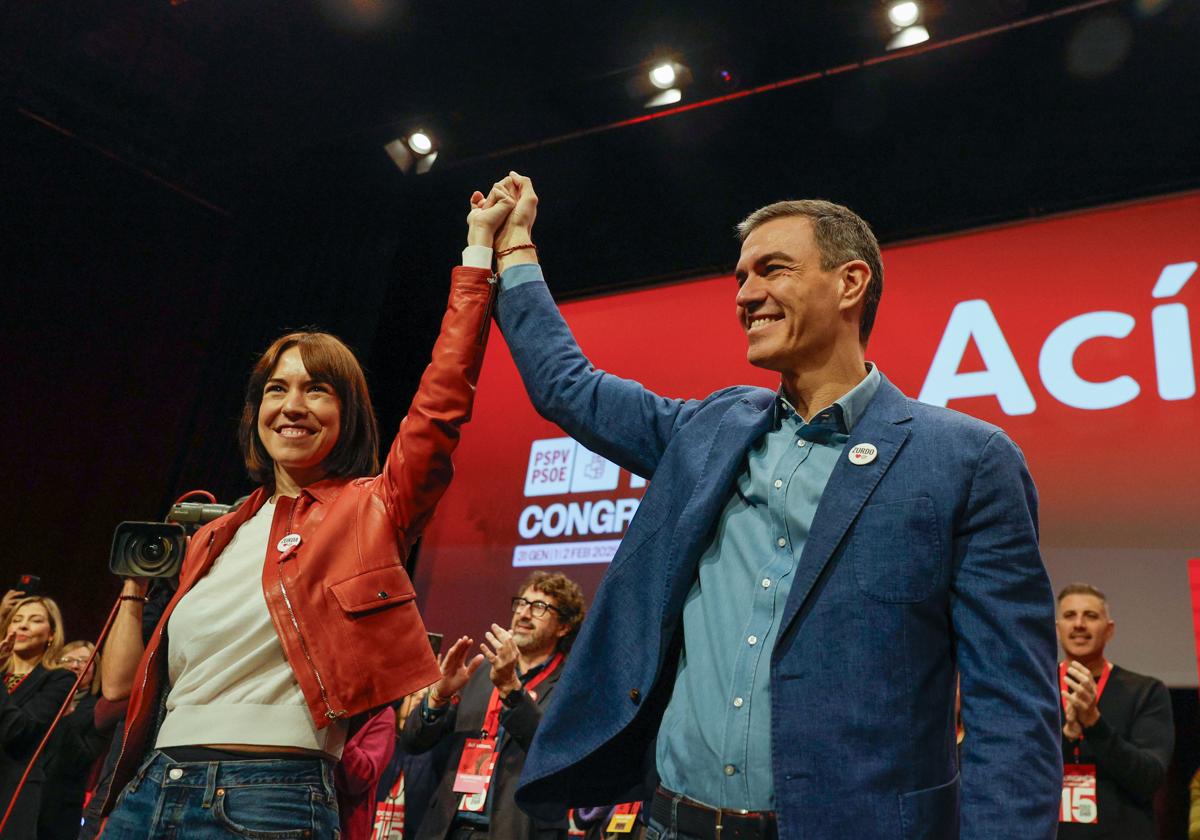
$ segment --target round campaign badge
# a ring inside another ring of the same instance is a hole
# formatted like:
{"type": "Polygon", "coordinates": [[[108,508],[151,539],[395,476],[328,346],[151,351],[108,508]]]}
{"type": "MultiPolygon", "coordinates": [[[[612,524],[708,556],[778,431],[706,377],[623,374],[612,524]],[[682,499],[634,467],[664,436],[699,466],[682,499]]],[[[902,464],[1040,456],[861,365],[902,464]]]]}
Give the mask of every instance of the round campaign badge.
{"type": "Polygon", "coordinates": [[[863,465],[871,463],[877,457],[878,451],[875,445],[870,443],[862,443],[851,448],[848,454],[848,459],[852,464],[859,465],[863,465]]]}
{"type": "Polygon", "coordinates": [[[301,542],[301,536],[297,533],[289,533],[280,540],[277,545],[278,552],[286,552],[298,546],[301,542]]]}

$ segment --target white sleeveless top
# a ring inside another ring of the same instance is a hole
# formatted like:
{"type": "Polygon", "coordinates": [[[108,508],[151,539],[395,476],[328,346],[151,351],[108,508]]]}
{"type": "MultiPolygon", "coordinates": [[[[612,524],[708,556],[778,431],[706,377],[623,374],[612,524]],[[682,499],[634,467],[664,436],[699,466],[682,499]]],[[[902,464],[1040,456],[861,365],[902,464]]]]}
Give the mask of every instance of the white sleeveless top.
{"type": "Polygon", "coordinates": [[[167,713],[156,740],[156,748],[210,744],[235,744],[296,747],[319,751],[340,759],[346,735],[346,725],[340,722],[318,731],[280,643],[264,598],[262,579],[275,505],[271,501],[242,525],[209,570],[178,603],[168,622],[168,668],[171,687],[167,699],[167,713]]]}

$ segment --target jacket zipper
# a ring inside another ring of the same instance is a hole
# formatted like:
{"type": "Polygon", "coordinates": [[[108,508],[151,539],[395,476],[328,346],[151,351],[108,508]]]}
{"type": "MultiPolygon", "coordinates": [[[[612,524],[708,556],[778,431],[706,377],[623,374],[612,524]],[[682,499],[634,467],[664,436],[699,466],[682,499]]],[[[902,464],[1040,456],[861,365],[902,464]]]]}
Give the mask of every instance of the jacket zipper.
{"type": "Polygon", "coordinates": [[[489,286],[488,295],[488,299],[480,329],[477,337],[476,344],[482,344],[484,341],[489,329],[494,307],[498,294],[498,276],[494,273],[487,278],[489,286]]]}
{"type": "MultiPolygon", "coordinates": [[[[280,591],[288,611],[289,617],[297,636],[303,653],[316,679],[321,697],[326,709],[325,716],[332,722],[349,714],[344,710],[333,710],[331,706],[323,679],[312,658],[294,613],[287,591],[283,575],[283,562],[277,562],[277,573],[280,591]]],[[[290,509],[285,533],[292,533],[292,523],[295,509],[299,502],[299,496],[290,509]]]]}

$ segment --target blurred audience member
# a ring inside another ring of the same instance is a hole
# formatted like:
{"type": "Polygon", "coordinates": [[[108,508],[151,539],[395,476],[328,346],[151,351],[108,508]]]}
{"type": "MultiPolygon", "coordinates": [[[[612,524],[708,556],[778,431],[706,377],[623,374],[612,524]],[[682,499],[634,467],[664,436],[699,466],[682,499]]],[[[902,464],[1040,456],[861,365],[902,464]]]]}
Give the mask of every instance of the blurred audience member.
{"type": "Polygon", "coordinates": [[[399,740],[401,730],[409,715],[423,702],[428,690],[424,689],[403,699],[397,714],[397,744],[391,760],[380,779],[377,791],[377,805],[372,840],[401,840],[417,836],[425,813],[445,769],[450,739],[443,739],[432,750],[419,754],[409,754],[399,740]]]}
{"type": "Polygon", "coordinates": [[[1058,837],[1062,840],[1078,838],[1110,838],[1114,840],[1153,840],[1157,839],[1152,797],[1162,783],[1173,752],[1174,730],[1169,692],[1161,681],[1115,666],[1105,658],[1105,648],[1116,630],[1104,594],[1090,584],[1077,583],[1066,586],[1058,595],[1057,632],[1065,657],[1059,668],[1064,717],[1063,733],[1064,785],[1058,837]]]}
{"type": "Polygon", "coordinates": [[[346,740],[341,758],[335,770],[342,840],[367,840],[371,835],[375,811],[377,786],[395,751],[397,717],[394,709],[389,706],[370,716],[362,726],[346,740]]]}
{"type": "MultiPolygon", "coordinates": [[[[98,777],[84,810],[83,821],[78,840],[95,840],[99,833],[102,821],[100,814],[112,782],[114,768],[122,750],[124,725],[128,701],[111,699],[103,696],[113,687],[105,682],[96,708],[95,721],[98,731],[111,739],[111,744],[99,770],[98,777]]],[[[147,600],[142,607],[142,628],[143,646],[147,643],[177,587],[177,578],[155,578],[148,581],[147,600]]],[[[103,670],[97,668],[97,675],[103,670]]]]}
{"type": "MultiPolygon", "coordinates": [[[[16,600],[0,637],[0,664],[4,669],[0,694],[0,817],[7,808],[26,766],[71,689],[75,675],[57,665],[63,646],[64,634],[61,613],[53,600],[40,596],[16,600]]],[[[44,753],[31,772],[3,832],[3,840],[35,840],[47,758],[44,753]]]]}
{"type": "Polygon", "coordinates": [[[102,734],[96,727],[96,707],[100,697],[99,657],[89,666],[89,661],[95,646],[89,641],[73,641],[64,646],[58,664],[81,678],[68,710],[56,729],[47,748],[46,782],[43,791],[38,830],[38,840],[76,840],[81,828],[81,818],[86,792],[98,769],[98,759],[106,750],[112,733],[102,734]]]}
{"type": "Polygon", "coordinates": [[[567,837],[567,819],[552,823],[536,822],[515,806],[514,795],[529,746],[562,671],[562,663],[584,617],[584,601],[578,585],[560,573],[536,572],[527,579],[513,600],[510,630],[494,624],[481,647],[483,654],[467,660],[473,640],[463,636],[450,647],[441,663],[442,676],[419,707],[410,714],[402,734],[402,744],[408,752],[421,753],[448,739],[450,759],[416,837],[420,840],[552,840],[567,837]],[[486,657],[489,667],[480,668],[486,657]]]}

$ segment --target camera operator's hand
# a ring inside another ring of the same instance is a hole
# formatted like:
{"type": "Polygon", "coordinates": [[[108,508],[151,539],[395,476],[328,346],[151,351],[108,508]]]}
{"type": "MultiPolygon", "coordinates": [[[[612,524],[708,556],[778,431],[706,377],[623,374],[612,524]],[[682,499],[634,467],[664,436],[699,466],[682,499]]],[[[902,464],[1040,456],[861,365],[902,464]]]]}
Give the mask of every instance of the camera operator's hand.
{"type": "Polygon", "coordinates": [[[429,706],[436,708],[446,705],[454,695],[462,689],[485,659],[482,654],[476,656],[468,663],[466,658],[474,640],[465,636],[459,638],[448,650],[440,663],[442,677],[433,687],[427,699],[429,706]]]}
{"type": "MultiPolygon", "coordinates": [[[[122,596],[133,596],[141,598],[146,597],[150,581],[148,578],[138,577],[129,577],[121,579],[123,583],[121,593],[122,596]]],[[[123,604],[132,602],[125,601],[123,604]]]]}

